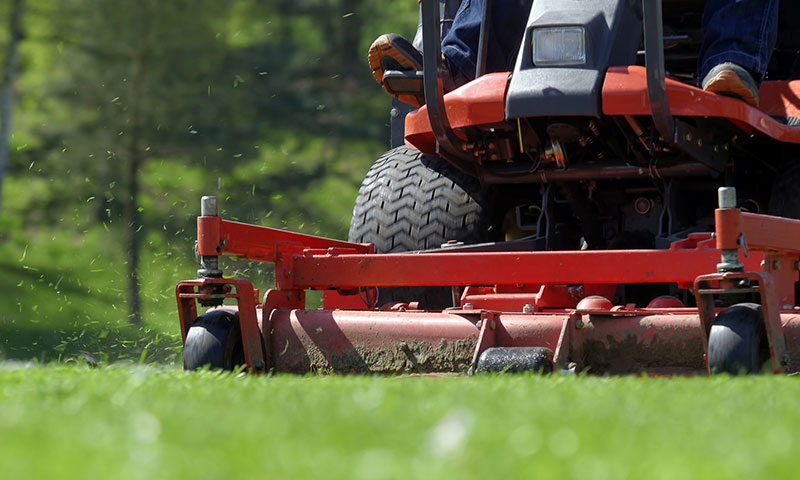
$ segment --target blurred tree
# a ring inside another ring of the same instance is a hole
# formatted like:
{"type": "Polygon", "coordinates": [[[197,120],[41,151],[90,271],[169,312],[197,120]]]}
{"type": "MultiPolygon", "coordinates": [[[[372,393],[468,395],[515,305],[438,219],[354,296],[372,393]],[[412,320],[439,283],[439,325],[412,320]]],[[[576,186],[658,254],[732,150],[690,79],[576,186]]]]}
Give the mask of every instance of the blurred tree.
{"type": "Polygon", "coordinates": [[[9,34],[0,82],[0,211],[2,211],[3,183],[6,173],[9,157],[11,128],[14,88],[17,74],[19,45],[23,37],[22,22],[23,0],[13,0],[9,16],[9,34]]]}
{"type": "MultiPolygon", "coordinates": [[[[81,243],[93,229],[103,231],[103,255],[113,247],[125,253],[108,258],[123,258],[129,318],[136,323],[142,317],[140,263],[163,262],[167,251],[191,252],[196,194],[219,194],[227,217],[296,229],[304,227],[320,234],[344,236],[358,184],[387,139],[389,99],[371,77],[366,60],[367,47],[378,34],[391,30],[413,35],[417,4],[414,0],[232,0],[224,3],[217,0],[39,0],[25,3],[26,38],[22,48],[18,102],[8,175],[30,186],[14,203],[14,223],[26,231],[16,237],[22,253],[27,242],[57,242],[48,229],[62,228],[72,242],[66,248],[95,248],[81,243]]],[[[78,259],[53,255],[48,261],[82,269],[78,259]]],[[[0,15],[11,8],[0,1],[0,15]]],[[[116,285],[101,285],[121,292],[116,285]]]]}
{"type": "Polygon", "coordinates": [[[56,108],[67,108],[73,121],[68,130],[59,132],[68,164],[65,171],[73,178],[72,185],[87,198],[106,199],[96,203],[98,218],[111,226],[121,224],[126,262],[129,320],[139,324],[141,317],[141,299],[138,272],[143,239],[146,231],[140,199],[143,189],[140,173],[150,158],[188,159],[197,154],[203,155],[215,141],[212,135],[197,134],[223,130],[238,117],[252,118],[245,102],[237,102],[235,112],[219,101],[210,101],[212,85],[221,83],[230,73],[217,70],[225,61],[227,46],[218,39],[214,25],[228,10],[224,3],[211,0],[175,0],[168,2],[156,0],[121,0],[113,2],[98,0],[65,0],[57,4],[59,19],[54,39],[63,49],[59,60],[65,75],[52,78],[50,93],[61,102],[56,108]]]}

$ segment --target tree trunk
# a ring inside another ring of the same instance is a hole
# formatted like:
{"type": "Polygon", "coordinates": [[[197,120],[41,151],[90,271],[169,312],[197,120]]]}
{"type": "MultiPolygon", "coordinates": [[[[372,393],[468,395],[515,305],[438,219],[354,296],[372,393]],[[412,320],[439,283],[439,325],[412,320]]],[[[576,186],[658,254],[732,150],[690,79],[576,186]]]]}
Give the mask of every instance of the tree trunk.
{"type": "Polygon", "coordinates": [[[18,47],[23,35],[21,20],[23,7],[23,0],[13,0],[10,14],[9,29],[9,41],[3,66],[3,76],[0,82],[0,212],[2,212],[3,186],[10,155],[10,140],[14,86],[17,74],[18,60],[18,47]]]}
{"type": "Polygon", "coordinates": [[[359,48],[362,31],[363,19],[361,13],[366,10],[363,6],[362,0],[342,0],[341,5],[341,11],[346,17],[337,19],[340,25],[339,29],[340,35],[338,56],[344,73],[353,76],[363,74],[366,52],[362,52],[359,48]]]}
{"type": "Polygon", "coordinates": [[[139,178],[138,173],[139,168],[143,162],[143,157],[136,146],[131,146],[129,152],[127,178],[127,194],[124,208],[126,220],[126,245],[128,288],[128,318],[131,324],[141,324],[142,309],[140,285],[138,277],[138,272],[141,248],[142,228],[138,205],[139,178]]]}
{"type": "Polygon", "coordinates": [[[145,160],[144,148],[142,144],[142,105],[144,100],[145,66],[145,45],[134,54],[132,69],[132,78],[129,102],[131,113],[129,136],[127,147],[127,170],[125,178],[126,186],[124,206],[126,229],[126,244],[128,287],[128,299],[129,321],[134,324],[141,324],[142,316],[141,290],[138,276],[138,272],[142,242],[144,232],[138,205],[138,197],[140,186],[138,173],[145,160]]]}

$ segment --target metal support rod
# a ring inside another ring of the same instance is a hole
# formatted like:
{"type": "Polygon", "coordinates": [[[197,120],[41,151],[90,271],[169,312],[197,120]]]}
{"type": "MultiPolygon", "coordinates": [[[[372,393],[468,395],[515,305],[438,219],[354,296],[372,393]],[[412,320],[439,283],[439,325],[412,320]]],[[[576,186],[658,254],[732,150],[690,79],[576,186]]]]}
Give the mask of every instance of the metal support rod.
{"type": "Polygon", "coordinates": [[[473,176],[477,176],[477,170],[467,154],[462,148],[465,142],[455,134],[446,115],[444,100],[443,75],[449,74],[444,68],[441,50],[440,11],[438,0],[422,0],[423,48],[423,80],[427,112],[432,131],[437,141],[437,151],[445,157],[456,167],[463,172],[473,176]]]}
{"type": "Polygon", "coordinates": [[[488,48],[489,36],[491,33],[491,20],[492,22],[491,12],[492,0],[484,0],[480,33],[479,42],[478,54],[476,66],[475,79],[485,74],[486,70],[486,60],[488,48]]]}
{"type": "Polygon", "coordinates": [[[720,187],[718,190],[718,202],[719,208],[736,208],[737,204],[736,190],[735,187],[720,187]]]}
{"type": "MultiPolygon", "coordinates": [[[[288,262],[276,267],[276,279],[281,289],[315,289],[396,286],[509,285],[644,283],[692,282],[697,276],[713,270],[719,258],[717,249],[696,249],[652,250],[573,251],[438,253],[422,253],[315,255],[296,255],[288,262]],[[609,265],[625,265],[624,269],[609,269],[609,265]]],[[[753,256],[748,260],[750,268],[757,268],[761,260],[753,256]]]]}
{"type": "MultiPolygon", "coordinates": [[[[202,268],[197,270],[198,278],[218,278],[222,277],[222,272],[219,268],[219,257],[215,255],[211,256],[207,255],[199,256],[199,263],[202,268]]],[[[216,196],[201,196],[201,216],[218,216],[218,204],[216,196]]]]}
{"type": "MultiPolygon", "coordinates": [[[[721,262],[717,266],[717,272],[739,272],[743,271],[743,264],[739,262],[739,248],[733,249],[721,249],[721,262]]],[[[733,187],[720,187],[718,190],[718,203],[720,209],[735,209],[737,205],[736,189],[733,187]]]]}
{"type": "Polygon", "coordinates": [[[218,204],[216,196],[201,196],[201,216],[218,216],[218,204]]]}
{"type": "Polygon", "coordinates": [[[662,0],[643,0],[645,57],[648,99],[653,120],[660,136],[668,143],[674,143],[674,120],[669,109],[666,92],[663,41],[662,0]]]}
{"type": "Polygon", "coordinates": [[[539,170],[534,172],[499,168],[484,167],[481,177],[482,181],[488,184],[511,184],[534,183],[569,182],[592,180],[618,180],[634,178],[650,178],[659,179],[690,176],[709,176],[711,171],[708,166],[693,162],[680,164],[644,167],[634,166],[622,163],[606,164],[599,166],[586,166],[565,170],[539,170]]]}

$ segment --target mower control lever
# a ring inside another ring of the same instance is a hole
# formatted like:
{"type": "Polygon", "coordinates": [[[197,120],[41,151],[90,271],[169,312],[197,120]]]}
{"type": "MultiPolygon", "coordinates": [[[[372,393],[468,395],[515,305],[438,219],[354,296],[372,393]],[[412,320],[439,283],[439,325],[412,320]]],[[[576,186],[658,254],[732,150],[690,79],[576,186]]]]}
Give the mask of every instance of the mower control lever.
{"type": "Polygon", "coordinates": [[[475,163],[468,152],[465,141],[457,136],[450,125],[446,112],[444,102],[444,93],[442,76],[444,69],[441,48],[440,15],[439,0],[422,0],[423,52],[423,82],[427,112],[431,127],[437,142],[437,150],[445,153],[456,168],[471,176],[477,176],[477,171],[475,163]]]}
{"type": "Polygon", "coordinates": [[[662,0],[643,0],[644,28],[645,58],[648,98],[654,123],[659,134],[665,141],[672,143],[675,129],[674,120],[670,112],[666,92],[664,57],[662,10],[662,0]]]}
{"type": "MultiPolygon", "coordinates": [[[[721,273],[724,272],[742,272],[744,267],[738,257],[739,248],[723,248],[729,245],[722,245],[721,252],[721,262],[717,266],[717,271],[721,273]]],[[[720,187],[718,191],[718,201],[719,209],[736,209],[737,203],[736,189],[733,187],[720,187]]],[[[740,243],[743,238],[743,233],[740,233],[737,243],[740,243]]]]}

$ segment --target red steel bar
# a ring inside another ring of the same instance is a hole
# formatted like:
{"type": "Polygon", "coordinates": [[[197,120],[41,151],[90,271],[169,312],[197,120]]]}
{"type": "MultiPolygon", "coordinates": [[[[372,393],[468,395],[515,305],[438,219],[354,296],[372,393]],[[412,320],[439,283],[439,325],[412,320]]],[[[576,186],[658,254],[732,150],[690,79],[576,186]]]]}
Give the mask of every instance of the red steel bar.
{"type": "Polygon", "coordinates": [[[800,315],[794,314],[794,283],[798,280],[797,260],[800,255],[800,221],[742,212],[733,208],[716,210],[716,240],[696,235],[676,243],[668,250],[566,251],[551,252],[428,252],[374,255],[372,245],[351,243],[225,220],[212,216],[198,216],[198,254],[202,256],[232,255],[275,264],[276,290],[268,291],[259,309],[252,285],[245,280],[213,278],[182,282],[176,287],[183,338],[197,316],[197,299],[219,300],[223,297],[236,298],[247,364],[250,370],[372,372],[465,371],[483,349],[493,346],[543,346],[557,353],[559,363],[574,362],[597,373],[663,372],[698,372],[704,370],[707,336],[716,315],[713,296],[733,287],[761,294],[775,371],[784,369],[775,359],[788,363],[788,371],[800,371],[800,315]],[[348,299],[347,291],[358,287],[411,286],[493,286],[463,297],[462,302],[481,304],[476,311],[437,312],[358,310],[304,310],[306,289],[339,289],[339,293],[326,298],[326,305],[348,299]],[[596,307],[575,310],[571,289],[592,285],[596,289],[615,284],[676,282],[683,288],[693,283],[700,309],[635,309],[596,307]],[[720,249],[752,251],[743,261],[745,271],[714,274],[720,261],[720,249]],[[508,313],[507,307],[531,302],[525,313],[508,313]],[[548,301],[542,301],[542,286],[554,286],[548,301]]]}
{"type": "Polygon", "coordinates": [[[737,208],[728,208],[715,210],[716,238],[716,244],[718,249],[734,249],[745,247],[753,251],[776,252],[784,254],[800,255],[800,221],[793,219],[743,212],[737,208]],[[744,237],[744,244],[740,245],[742,233],[744,237]]]}
{"type": "Polygon", "coordinates": [[[375,250],[370,244],[359,244],[316,236],[296,233],[277,229],[221,219],[216,216],[199,216],[197,220],[198,234],[198,255],[204,256],[231,255],[265,262],[274,263],[277,259],[279,247],[293,245],[303,249],[308,248],[321,249],[336,248],[350,250],[356,253],[370,253],[375,250]]]}
{"type": "Polygon", "coordinates": [[[800,255],[800,221],[793,219],[741,212],[741,225],[745,240],[749,249],[757,251],[779,252],[786,254],[800,255]]]}
{"type": "MultiPolygon", "coordinates": [[[[453,285],[545,284],[693,282],[697,276],[715,271],[720,257],[719,251],[714,249],[642,250],[461,253],[456,255],[448,253],[400,254],[320,255],[307,253],[293,257],[290,264],[276,270],[276,280],[281,288],[349,288],[361,286],[453,285]]],[[[747,267],[759,268],[760,258],[751,257],[747,267]]]]}

